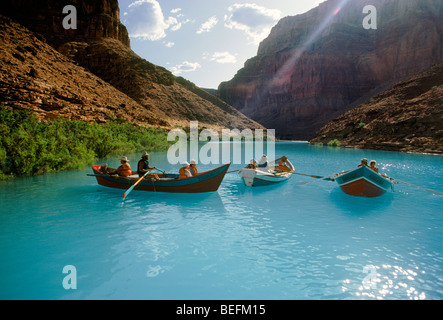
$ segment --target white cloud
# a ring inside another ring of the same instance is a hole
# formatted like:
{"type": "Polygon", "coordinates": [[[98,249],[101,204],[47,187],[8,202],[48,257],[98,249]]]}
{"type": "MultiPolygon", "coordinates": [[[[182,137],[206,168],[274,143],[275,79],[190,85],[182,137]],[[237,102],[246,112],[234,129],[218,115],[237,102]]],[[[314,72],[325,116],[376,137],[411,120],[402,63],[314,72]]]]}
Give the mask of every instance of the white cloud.
{"type": "Polygon", "coordinates": [[[217,16],[212,16],[212,17],[208,19],[205,23],[203,23],[199,29],[198,31],[197,29],[197,34],[200,34],[206,32],[210,32],[215,26],[218,22],[218,19],[215,17],[217,16]]]}
{"type": "Polygon", "coordinates": [[[164,42],[165,46],[169,48],[171,48],[176,44],[173,42],[164,42]]]}
{"type": "Polygon", "coordinates": [[[278,21],[282,16],[281,11],[276,9],[270,9],[254,4],[250,4],[234,4],[228,8],[229,14],[225,15],[224,19],[225,21],[225,26],[231,29],[241,30],[247,34],[253,44],[257,44],[267,36],[268,36],[271,29],[278,21]]]}
{"type": "Polygon", "coordinates": [[[184,16],[178,12],[182,9],[174,9],[170,12],[178,15],[175,17],[171,16],[166,19],[160,5],[157,0],[137,0],[129,5],[126,12],[124,12],[124,22],[131,38],[138,38],[138,39],[155,41],[166,37],[166,30],[177,31],[182,27],[182,23],[177,18],[184,16]]]}
{"type": "Polygon", "coordinates": [[[237,62],[237,58],[233,55],[228,52],[224,51],[226,52],[216,52],[210,57],[205,57],[205,59],[210,59],[208,60],[214,61],[218,63],[223,64],[235,63],[237,62]]]}
{"type": "Polygon", "coordinates": [[[184,62],[176,66],[171,68],[171,72],[175,75],[180,75],[181,73],[188,72],[192,72],[198,69],[199,68],[201,68],[201,65],[197,62],[192,62],[184,61],[184,62]]]}

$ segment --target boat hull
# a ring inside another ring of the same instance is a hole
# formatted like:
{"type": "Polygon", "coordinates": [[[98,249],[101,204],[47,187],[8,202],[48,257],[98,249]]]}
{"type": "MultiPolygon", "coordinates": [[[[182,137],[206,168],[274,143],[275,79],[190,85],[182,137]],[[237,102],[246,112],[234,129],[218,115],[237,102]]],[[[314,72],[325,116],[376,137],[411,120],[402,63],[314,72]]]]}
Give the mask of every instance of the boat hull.
{"type": "Polygon", "coordinates": [[[292,174],[290,173],[283,173],[275,174],[252,169],[243,169],[239,171],[245,185],[254,187],[267,186],[278,184],[284,182],[288,180],[292,174]]]}
{"type": "Polygon", "coordinates": [[[366,197],[371,198],[380,196],[384,194],[391,188],[393,183],[388,179],[382,176],[369,168],[365,166],[363,166],[344,174],[338,176],[335,180],[343,192],[349,195],[359,197],[366,197]]]}
{"type": "MultiPolygon", "coordinates": [[[[229,163],[218,168],[206,172],[200,173],[196,176],[183,179],[163,179],[161,180],[145,179],[135,186],[134,190],[153,192],[186,193],[201,193],[217,191],[230,165],[229,163]]],[[[119,177],[102,174],[99,170],[100,166],[93,166],[92,168],[98,184],[106,187],[122,189],[128,189],[140,179],[138,178],[131,178],[119,177]]]]}

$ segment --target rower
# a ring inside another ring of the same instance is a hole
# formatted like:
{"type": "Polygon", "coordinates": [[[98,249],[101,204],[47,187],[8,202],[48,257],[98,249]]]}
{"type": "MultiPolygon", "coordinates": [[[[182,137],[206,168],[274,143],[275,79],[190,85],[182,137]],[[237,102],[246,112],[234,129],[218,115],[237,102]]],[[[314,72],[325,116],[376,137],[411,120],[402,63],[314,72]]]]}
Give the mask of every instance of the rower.
{"type": "Polygon", "coordinates": [[[361,162],[358,166],[358,167],[367,166],[368,166],[368,160],[365,158],[363,158],[362,160],[361,158],[361,162]]]}
{"type": "Polygon", "coordinates": [[[286,156],[283,156],[279,162],[278,165],[277,169],[278,171],[287,172],[291,171],[291,169],[290,165],[286,156]]]}
{"type": "MultiPolygon", "coordinates": [[[[155,167],[150,167],[149,164],[149,155],[147,152],[143,152],[141,160],[139,160],[137,167],[137,172],[140,178],[146,174],[147,172],[157,168],[154,166],[155,167]]],[[[149,174],[145,176],[147,177],[145,178],[153,178],[157,180],[159,180],[159,178],[157,174],[149,174]]]]}
{"type": "Polygon", "coordinates": [[[266,155],[262,155],[262,156],[259,161],[257,167],[263,169],[268,169],[268,162],[267,157],[266,155]]]}

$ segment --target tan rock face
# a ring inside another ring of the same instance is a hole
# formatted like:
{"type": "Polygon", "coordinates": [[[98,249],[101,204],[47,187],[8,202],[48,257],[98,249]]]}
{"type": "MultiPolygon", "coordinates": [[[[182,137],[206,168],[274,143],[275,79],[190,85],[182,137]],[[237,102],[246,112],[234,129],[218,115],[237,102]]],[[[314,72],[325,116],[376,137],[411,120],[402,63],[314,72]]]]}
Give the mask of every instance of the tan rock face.
{"type": "Polygon", "coordinates": [[[34,110],[41,120],[53,119],[60,116],[87,121],[103,122],[112,119],[119,118],[140,124],[149,125],[168,126],[168,122],[147,110],[138,103],[103,80],[73,62],[37,37],[30,31],[6,17],[0,16],[0,37],[2,45],[0,59],[0,102],[15,108],[34,110]]]}
{"type": "Polygon", "coordinates": [[[168,71],[141,58],[130,49],[128,35],[125,27],[120,23],[118,4],[117,0],[107,0],[91,1],[73,0],[68,3],[77,7],[78,30],[64,30],[63,25],[65,0],[18,0],[11,3],[0,2],[0,10],[21,23],[31,31],[6,18],[2,18],[2,36],[5,40],[2,68],[0,76],[3,80],[0,90],[5,94],[0,101],[14,107],[28,108],[37,111],[42,118],[52,118],[59,115],[91,121],[104,121],[117,117],[130,121],[169,128],[178,126],[189,127],[189,121],[199,121],[202,127],[213,128],[219,130],[225,128],[264,128],[263,126],[245,116],[236,109],[182,78],[177,78],[168,71]],[[58,50],[53,50],[49,45],[58,50]]]}
{"type": "Polygon", "coordinates": [[[340,142],[342,147],[350,147],[422,153],[443,153],[443,62],[425,71],[416,75],[411,78],[396,85],[380,94],[354,109],[347,112],[322,128],[310,143],[315,144],[327,144],[332,140],[336,139],[340,142]]]}
{"type": "Polygon", "coordinates": [[[279,138],[298,139],[311,139],[318,129],[336,117],[358,105],[397,82],[425,69],[443,59],[442,37],[443,31],[443,2],[436,0],[413,0],[409,1],[391,0],[375,0],[370,3],[377,8],[377,30],[367,30],[363,28],[362,22],[365,16],[362,12],[368,2],[363,0],[349,1],[337,11],[337,5],[343,1],[329,0],[305,14],[282,19],[273,29],[269,37],[262,42],[258,50],[257,56],[247,61],[244,66],[232,80],[221,84],[218,90],[218,96],[248,116],[269,128],[276,128],[279,138]]]}

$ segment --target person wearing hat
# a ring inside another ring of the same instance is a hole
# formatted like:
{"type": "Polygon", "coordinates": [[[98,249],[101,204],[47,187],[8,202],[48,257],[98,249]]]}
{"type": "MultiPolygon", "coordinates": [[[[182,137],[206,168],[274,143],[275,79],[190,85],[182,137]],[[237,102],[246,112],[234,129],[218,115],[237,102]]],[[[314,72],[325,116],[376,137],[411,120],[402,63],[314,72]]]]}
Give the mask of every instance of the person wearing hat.
{"type": "Polygon", "coordinates": [[[361,162],[358,166],[358,167],[367,166],[368,166],[368,160],[365,158],[363,158],[362,160],[361,158],[361,162]]]}
{"type": "Polygon", "coordinates": [[[268,162],[267,157],[266,155],[262,155],[262,156],[259,161],[258,164],[258,168],[267,169],[268,169],[268,162]]]}
{"type": "MultiPolygon", "coordinates": [[[[137,167],[137,172],[139,176],[140,177],[144,176],[146,173],[147,172],[157,168],[154,166],[155,167],[150,167],[149,164],[149,155],[147,152],[143,152],[141,160],[139,160],[137,167]]],[[[153,177],[158,180],[158,176],[155,174],[148,174],[147,177],[153,177]]]]}
{"type": "Polygon", "coordinates": [[[290,166],[288,162],[288,158],[285,156],[283,156],[279,162],[278,165],[277,169],[278,171],[287,172],[291,171],[291,170],[290,166]]]}
{"type": "Polygon", "coordinates": [[[197,161],[193,159],[193,160],[190,161],[190,171],[192,176],[196,176],[198,173],[197,166],[196,168],[197,161]]]}
{"type": "Polygon", "coordinates": [[[128,177],[129,176],[132,174],[132,170],[129,164],[129,162],[126,156],[119,158],[121,165],[117,169],[113,169],[107,168],[107,170],[106,170],[108,174],[117,174],[120,176],[128,177]]]}
{"type": "Polygon", "coordinates": [[[255,169],[253,170],[257,169],[257,163],[255,159],[251,159],[249,165],[248,163],[247,169],[255,169]]]}
{"type": "Polygon", "coordinates": [[[375,160],[371,160],[369,164],[370,164],[370,169],[371,169],[376,172],[378,173],[379,172],[379,168],[374,165],[376,165],[376,161],[375,160]]]}
{"type": "Polygon", "coordinates": [[[192,175],[190,169],[190,164],[186,161],[182,163],[182,167],[179,170],[179,179],[183,179],[187,178],[192,177],[192,175]]]}

